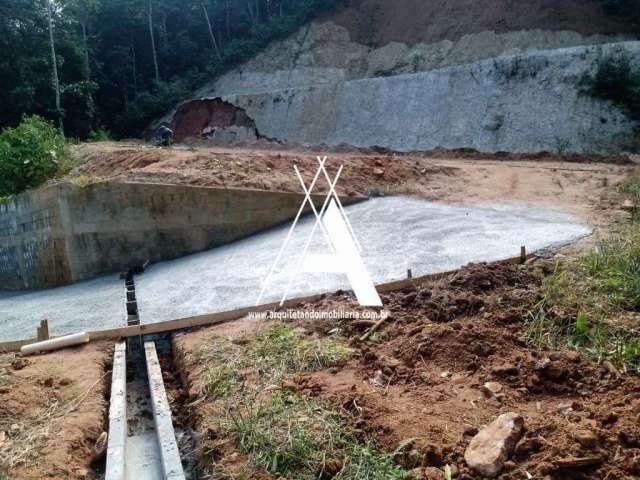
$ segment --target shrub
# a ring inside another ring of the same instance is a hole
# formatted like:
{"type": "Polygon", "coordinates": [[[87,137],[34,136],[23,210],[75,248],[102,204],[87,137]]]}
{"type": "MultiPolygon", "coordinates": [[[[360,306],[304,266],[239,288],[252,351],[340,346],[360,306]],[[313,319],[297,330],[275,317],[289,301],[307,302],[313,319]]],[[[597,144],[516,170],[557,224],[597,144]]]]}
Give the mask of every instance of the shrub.
{"type": "Polygon", "coordinates": [[[597,62],[594,76],[587,75],[582,79],[583,92],[595,98],[611,101],[627,113],[630,118],[640,121],[640,71],[634,66],[628,53],[620,52],[602,58],[597,62]]]}
{"type": "Polygon", "coordinates": [[[66,138],[51,123],[36,115],[24,116],[19,126],[15,128],[7,128],[0,135],[0,197],[17,194],[29,188],[36,187],[60,173],[65,173],[70,167],[66,138]]]}
{"type": "Polygon", "coordinates": [[[107,130],[99,128],[95,130],[91,130],[88,136],[88,140],[92,142],[106,141],[111,140],[111,133],[107,130]]]}

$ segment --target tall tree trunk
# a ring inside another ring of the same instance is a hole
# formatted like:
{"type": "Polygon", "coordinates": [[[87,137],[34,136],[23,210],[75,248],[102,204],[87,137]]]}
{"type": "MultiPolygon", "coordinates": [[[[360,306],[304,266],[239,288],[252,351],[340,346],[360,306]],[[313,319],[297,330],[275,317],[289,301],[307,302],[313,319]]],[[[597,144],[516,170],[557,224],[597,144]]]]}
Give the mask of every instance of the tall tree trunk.
{"type": "Polygon", "coordinates": [[[200,3],[206,20],[210,36],[212,47],[214,50],[219,61],[222,61],[222,56],[215,37],[207,10],[205,4],[201,1],[200,3]]]}
{"type": "Polygon", "coordinates": [[[82,20],[81,26],[82,30],[84,57],[84,72],[86,81],[90,80],[91,73],[90,69],[89,56],[89,51],[87,33],[86,22],[82,20]]]}
{"type": "Polygon", "coordinates": [[[137,96],[138,92],[137,76],[136,57],[135,49],[133,40],[133,36],[134,35],[130,34],[130,44],[131,56],[132,70],[132,74],[134,93],[134,100],[137,96]]]}
{"type": "Polygon", "coordinates": [[[231,42],[230,23],[230,7],[229,0],[226,0],[225,7],[226,5],[225,11],[226,9],[226,30],[227,42],[231,42]]]}
{"type": "Polygon", "coordinates": [[[153,60],[154,64],[155,76],[156,83],[160,83],[160,78],[156,47],[154,33],[153,29],[152,10],[152,0],[148,0],[148,17],[149,31],[151,43],[153,60]]]}
{"type": "Polygon", "coordinates": [[[52,60],[53,79],[55,92],[55,102],[60,131],[64,132],[63,118],[61,106],[61,100],[59,80],[53,32],[53,27],[52,0],[47,0],[48,23],[50,47],[52,60]]]}

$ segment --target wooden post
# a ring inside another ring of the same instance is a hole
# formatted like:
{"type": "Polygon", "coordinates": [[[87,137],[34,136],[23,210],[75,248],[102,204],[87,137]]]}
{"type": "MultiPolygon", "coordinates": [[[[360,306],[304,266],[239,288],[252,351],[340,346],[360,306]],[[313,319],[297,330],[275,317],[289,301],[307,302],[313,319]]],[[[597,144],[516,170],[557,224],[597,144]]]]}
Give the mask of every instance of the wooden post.
{"type": "Polygon", "coordinates": [[[42,330],[41,324],[40,326],[37,326],[36,335],[37,342],[39,342],[43,341],[42,330]]]}
{"type": "Polygon", "coordinates": [[[525,246],[521,246],[520,257],[520,263],[524,264],[526,261],[526,248],[525,246]]]}
{"type": "Polygon", "coordinates": [[[407,269],[407,278],[410,278],[408,279],[412,278],[412,269],[408,268],[410,269],[407,269]]]}
{"type": "Polygon", "coordinates": [[[48,323],[48,319],[43,319],[41,322],[41,331],[43,338],[43,340],[49,340],[50,337],[48,323]]]}

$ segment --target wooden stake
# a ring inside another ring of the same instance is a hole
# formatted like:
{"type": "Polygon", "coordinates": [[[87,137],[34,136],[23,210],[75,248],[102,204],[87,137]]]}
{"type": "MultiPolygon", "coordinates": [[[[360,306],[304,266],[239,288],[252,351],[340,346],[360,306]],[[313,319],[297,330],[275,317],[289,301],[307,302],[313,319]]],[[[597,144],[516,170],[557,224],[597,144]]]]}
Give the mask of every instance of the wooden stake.
{"type": "Polygon", "coordinates": [[[412,278],[412,271],[409,267],[409,269],[407,269],[407,278],[410,278],[408,279],[412,278]]]}
{"type": "Polygon", "coordinates": [[[49,340],[50,337],[48,323],[48,319],[45,319],[41,321],[41,330],[43,338],[43,340],[49,340]]]}
{"type": "Polygon", "coordinates": [[[525,246],[521,246],[520,257],[520,263],[524,264],[526,261],[526,248],[525,246]]]}
{"type": "Polygon", "coordinates": [[[360,337],[360,341],[363,342],[367,340],[371,334],[375,332],[390,316],[386,316],[377,321],[371,328],[360,337]]]}

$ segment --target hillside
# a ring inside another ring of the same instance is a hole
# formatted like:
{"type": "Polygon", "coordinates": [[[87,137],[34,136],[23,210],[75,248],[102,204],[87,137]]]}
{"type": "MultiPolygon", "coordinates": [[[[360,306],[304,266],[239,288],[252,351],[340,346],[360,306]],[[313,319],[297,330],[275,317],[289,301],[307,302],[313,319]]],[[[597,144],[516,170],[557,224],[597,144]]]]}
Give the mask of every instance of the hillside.
{"type": "Polygon", "coordinates": [[[491,31],[498,33],[539,29],[553,32],[567,30],[584,35],[607,34],[631,34],[638,32],[639,25],[631,21],[627,15],[606,14],[606,0],[535,0],[529,1],[507,0],[435,0],[431,1],[415,0],[350,0],[348,6],[335,14],[324,18],[346,28],[355,42],[376,46],[382,46],[390,42],[402,42],[411,45],[422,42],[431,43],[446,40],[456,41],[465,35],[491,31]]]}
{"type": "MultiPolygon", "coordinates": [[[[628,70],[640,67],[640,44],[637,40],[637,18],[622,7],[628,2],[617,2],[614,10],[607,1],[472,2],[468,0],[421,2],[414,0],[354,0],[331,14],[317,18],[286,39],[271,43],[266,49],[237,68],[211,80],[194,94],[193,101],[185,102],[162,119],[171,123],[179,141],[192,137],[202,137],[215,144],[244,144],[266,139],[292,145],[348,145],[361,148],[378,146],[398,151],[420,151],[467,148],[485,152],[613,154],[638,148],[634,117],[620,104],[590,94],[584,84],[597,75],[603,61],[628,62],[628,70]]],[[[615,92],[635,78],[615,79],[613,74],[608,76],[615,92]]]]}

